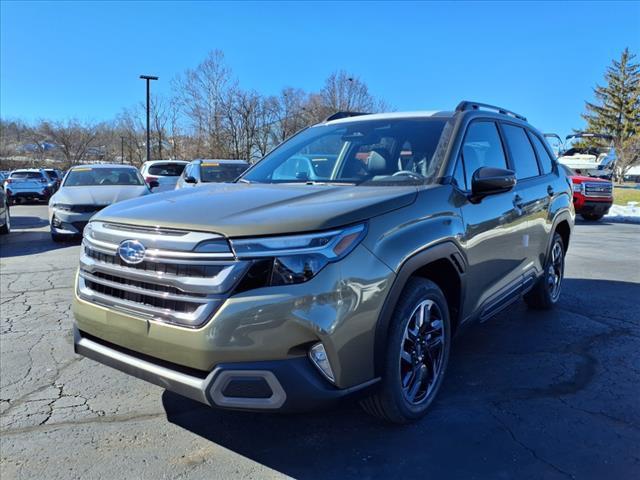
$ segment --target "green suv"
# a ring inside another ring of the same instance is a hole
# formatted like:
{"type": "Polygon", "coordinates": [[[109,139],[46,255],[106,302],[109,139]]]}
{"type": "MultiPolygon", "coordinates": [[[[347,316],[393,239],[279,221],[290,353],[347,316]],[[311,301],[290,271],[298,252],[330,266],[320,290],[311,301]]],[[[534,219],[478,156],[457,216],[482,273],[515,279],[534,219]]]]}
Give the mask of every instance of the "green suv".
{"type": "Polygon", "coordinates": [[[542,134],[513,112],[480,103],[462,102],[454,111],[376,114],[338,113],[288,139],[233,183],[210,185],[124,201],[99,211],[85,230],[74,298],[75,352],[216,408],[298,412],[327,405],[356,395],[369,413],[400,424],[423,417],[441,386],[449,358],[452,337],[467,324],[487,319],[522,297],[533,308],[550,308],[559,300],[565,257],[574,221],[571,187],[542,134]]]}

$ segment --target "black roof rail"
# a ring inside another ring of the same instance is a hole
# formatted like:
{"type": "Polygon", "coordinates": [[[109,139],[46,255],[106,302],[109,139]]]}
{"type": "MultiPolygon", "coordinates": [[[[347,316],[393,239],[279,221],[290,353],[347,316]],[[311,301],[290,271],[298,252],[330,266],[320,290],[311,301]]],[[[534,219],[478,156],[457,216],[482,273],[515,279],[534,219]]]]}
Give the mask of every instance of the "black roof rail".
{"type": "Polygon", "coordinates": [[[482,108],[496,111],[501,114],[508,115],[527,122],[527,118],[514,112],[497,106],[477,102],[465,101],[461,101],[456,108],[456,112],[459,112],[473,110],[478,110],[482,108]]]}
{"type": "Polygon", "coordinates": [[[364,112],[357,112],[341,111],[333,114],[327,117],[324,121],[326,122],[340,119],[345,118],[359,116],[363,115],[367,115],[370,113],[364,112]]]}

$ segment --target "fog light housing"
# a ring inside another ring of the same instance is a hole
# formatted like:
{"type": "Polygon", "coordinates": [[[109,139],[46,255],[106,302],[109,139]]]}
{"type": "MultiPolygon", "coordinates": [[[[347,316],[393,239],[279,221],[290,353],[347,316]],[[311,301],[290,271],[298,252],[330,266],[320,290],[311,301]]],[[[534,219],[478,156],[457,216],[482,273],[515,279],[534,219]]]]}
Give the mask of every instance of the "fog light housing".
{"type": "Polygon", "coordinates": [[[52,225],[56,228],[62,228],[62,222],[54,215],[52,218],[52,225]]]}
{"type": "Polygon", "coordinates": [[[312,362],[318,369],[331,383],[335,383],[335,377],[327,356],[323,343],[316,343],[309,351],[309,357],[312,362]]]}

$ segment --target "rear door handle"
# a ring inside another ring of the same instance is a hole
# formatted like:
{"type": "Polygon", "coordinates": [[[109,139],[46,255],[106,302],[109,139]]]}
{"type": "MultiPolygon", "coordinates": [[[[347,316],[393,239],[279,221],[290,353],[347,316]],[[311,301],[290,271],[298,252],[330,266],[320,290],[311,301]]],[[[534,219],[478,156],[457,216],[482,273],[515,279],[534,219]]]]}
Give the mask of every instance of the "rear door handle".
{"type": "Polygon", "coordinates": [[[547,188],[547,192],[549,196],[553,196],[554,194],[554,190],[552,186],[550,184],[547,188]]]}

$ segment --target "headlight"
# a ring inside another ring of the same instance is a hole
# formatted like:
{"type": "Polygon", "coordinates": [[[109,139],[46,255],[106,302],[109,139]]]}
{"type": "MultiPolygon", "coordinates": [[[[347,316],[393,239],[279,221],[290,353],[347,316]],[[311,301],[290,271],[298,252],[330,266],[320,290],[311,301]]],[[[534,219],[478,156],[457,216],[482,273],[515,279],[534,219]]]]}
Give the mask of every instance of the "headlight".
{"type": "Polygon", "coordinates": [[[269,285],[278,285],[302,283],[312,279],[326,264],[339,260],[349,254],[366,235],[366,224],[361,224],[342,229],[325,232],[301,235],[232,240],[231,244],[238,258],[245,259],[255,259],[256,268],[252,270],[263,279],[256,281],[256,288],[261,283],[269,285]]]}
{"type": "Polygon", "coordinates": [[[578,193],[583,191],[583,185],[580,183],[574,183],[573,186],[573,191],[578,193]]]}
{"type": "Polygon", "coordinates": [[[56,203],[54,203],[53,205],[52,203],[52,208],[64,211],[72,211],[72,205],[56,203]]]}

